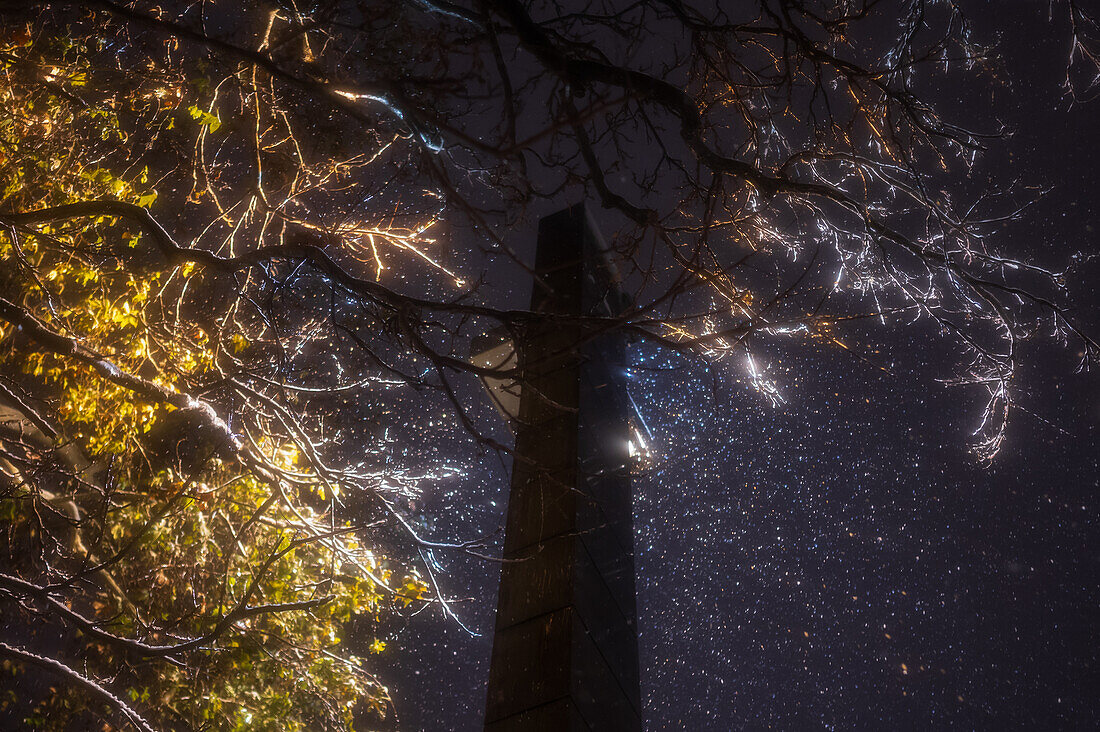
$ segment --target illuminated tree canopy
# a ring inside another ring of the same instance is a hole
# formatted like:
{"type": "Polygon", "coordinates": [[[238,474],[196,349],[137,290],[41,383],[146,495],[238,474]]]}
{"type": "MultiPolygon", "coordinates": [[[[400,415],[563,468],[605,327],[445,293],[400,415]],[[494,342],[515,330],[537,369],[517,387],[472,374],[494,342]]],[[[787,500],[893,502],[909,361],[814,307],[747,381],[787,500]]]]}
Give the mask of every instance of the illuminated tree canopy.
{"type": "MultiPolygon", "coordinates": [[[[926,101],[938,80],[961,77],[980,91],[997,82],[996,52],[972,43],[964,14],[951,0],[762,0],[752,3],[447,1],[93,2],[0,3],[0,502],[5,532],[0,570],[0,618],[27,633],[0,636],[7,673],[35,674],[58,695],[0,700],[42,729],[104,722],[147,729],[346,729],[386,714],[386,691],[370,671],[383,642],[348,643],[349,627],[365,638],[385,614],[446,603],[416,548],[480,551],[482,539],[424,536],[409,519],[406,500],[452,465],[402,453],[382,426],[401,392],[431,393],[450,406],[445,424],[486,448],[508,452],[479,425],[459,383],[477,376],[523,379],[520,366],[478,368],[465,359],[471,337],[498,326],[518,335],[539,315],[501,305],[502,272],[531,272],[510,237],[540,215],[587,196],[617,224],[610,246],[635,303],[620,318],[589,319],[588,330],[619,329],[695,358],[727,362],[772,402],[783,398],[758,358],[778,338],[841,348],[850,323],[875,322],[888,330],[926,323],[958,351],[946,379],[983,395],[973,449],[983,461],[995,457],[1013,411],[1024,342],[1042,338],[1079,347],[1086,368],[1098,347],[1070,316],[1072,261],[1051,264],[1000,249],[996,232],[1041,194],[1027,183],[979,185],[967,175],[1005,129],[970,129],[926,101]]],[[[1100,77],[1100,28],[1080,3],[1053,3],[1072,28],[1064,85],[1072,103],[1090,103],[1100,77]]]]}

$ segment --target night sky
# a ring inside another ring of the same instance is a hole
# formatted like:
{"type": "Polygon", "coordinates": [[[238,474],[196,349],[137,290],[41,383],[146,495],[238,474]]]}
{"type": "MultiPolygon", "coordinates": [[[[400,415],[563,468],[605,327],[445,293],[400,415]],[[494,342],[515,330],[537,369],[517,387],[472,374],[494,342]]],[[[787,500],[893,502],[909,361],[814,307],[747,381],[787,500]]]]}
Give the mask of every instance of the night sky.
{"type": "MultiPolygon", "coordinates": [[[[653,434],[661,463],[636,483],[636,542],[643,696],[648,730],[803,729],[1098,729],[1100,725],[1097,697],[1098,549],[1097,504],[1100,409],[1100,377],[1074,373],[1078,349],[1033,345],[1021,381],[1024,412],[1017,411],[1002,452],[990,466],[980,464],[965,448],[981,411],[977,394],[941,384],[952,373],[954,355],[928,328],[891,323],[846,330],[841,336],[864,360],[844,350],[792,342],[762,351],[785,401],[776,408],[748,387],[741,363],[707,365],[640,345],[634,351],[630,390],[653,434]]],[[[999,37],[1005,63],[995,82],[994,107],[973,108],[969,88],[936,88],[929,93],[947,117],[977,127],[1002,118],[1016,133],[993,147],[973,178],[1023,179],[1052,189],[1024,218],[997,235],[1002,249],[1059,268],[1077,251],[1095,253],[1100,171],[1099,101],[1071,108],[1060,89],[1069,45],[1065,22],[1047,20],[1046,2],[969,3],[978,40],[999,37]]],[[[444,591],[459,598],[453,609],[477,637],[430,609],[395,630],[393,650],[376,658],[382,678],[393,687],[401,729],[429,732],[477,730],[481,726],[499,565],[456,553],[437,554],[444,591]]],[[[476,454],[470,441],[457,434],[432,446],[466,473],[430,485],[419,508],[421,527],[437,536],[461,537],[494,532],[503,521],[509,465],[494,453],[476,454]]],[[[1100,310],[1095,293],[1100,261],[1079,266],[1069,277],[1081,324],[1100,334],[1100,310]]],[[[527,300],[528,290],[517,284],[516,302],[527,300]]]]}

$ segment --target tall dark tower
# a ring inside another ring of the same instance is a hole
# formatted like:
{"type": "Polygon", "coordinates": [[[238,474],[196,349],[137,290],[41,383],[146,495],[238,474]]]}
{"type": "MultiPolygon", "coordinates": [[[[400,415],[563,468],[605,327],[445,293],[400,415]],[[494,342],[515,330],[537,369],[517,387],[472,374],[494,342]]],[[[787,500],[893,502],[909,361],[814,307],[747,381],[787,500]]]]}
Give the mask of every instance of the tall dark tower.
{"type": "MultiPolygon", "coordinates": [[[[631,483],[627,472],[631,434],[629,404],[623,384],[625,337],[583,321],[558,318],[535,322],[515,349],[524,377],[515,421],[516,448],[509,502],[485,725],[486,732],[641,732],[641,721],[633,551],[631,483]]],[[[603,244],[582,204],[540,221],[532,310],[549,315],[613,317],[623,311],[626,300],[603,244]]]]}

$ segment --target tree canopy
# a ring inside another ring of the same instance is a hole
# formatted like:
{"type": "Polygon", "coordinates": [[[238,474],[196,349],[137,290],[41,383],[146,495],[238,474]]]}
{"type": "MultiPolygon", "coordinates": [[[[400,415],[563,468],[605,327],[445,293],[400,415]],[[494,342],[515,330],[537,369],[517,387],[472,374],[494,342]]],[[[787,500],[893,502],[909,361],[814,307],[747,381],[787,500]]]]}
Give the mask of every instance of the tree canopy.
{"type": "MultiPolygon", "coordinates": [[[[616,223],[611,249],[634,301],[620,318],[586,318],[589,329],[620,329],[678,352],[743,368],[765,398],[780,396],[754,356],[777,338],[841,347],[849,324],[876,320],[887,329],[928,321],[959,353],[948,379],[985,395],[973,449],[980,459],[993,459],[1013,411],[1023,343],[1038,338],[1078,342],[1087,366],[1098,346],[1069,316],[1071,262],[1051,264],[998,248],[997,228],[1025,213],[1034,188],[968,180],[967,174],[1005,129],[972,130],[928,101],[936,81],[961,76],[979,89],[996,82],[996,53],[972,42],[963,10],[952,0],[863,1],[765,0],[737,5],[666,0],[634,3],[411,0],[407,2],[93,2],[0,3],[0,508],[6,524],[0,571],[0,656],[29,681],[0,704],[38,728],[128,724],[141,729],[342,729],[375,724],[387,701],[369,658],[386,647],[371,631],[385,614],[447,604],[416,548],[479,552],[487,539],[424,536],[407,513],[408,498],[453,466],[402,451],[386,427],[402,392],[431,394],[451,410],[442,420],[484,448],[509,451],[480,424],[460,382],[480,375],[522,380],[522,366],[477,367],[464,358],[472,336],[498,326],[518,337],[540,315],[515,306],[502,278],[532,271],[509,235],[563,204],[589,196],[616,223]]],[[[1057,4],[1072,29],[1065,85],[1074,103],[1088,103],[1100,72],[1097,22],[1080,4],[1057,4]]],[[[440,417],[424,412],[422,440],[440,417]]]]}

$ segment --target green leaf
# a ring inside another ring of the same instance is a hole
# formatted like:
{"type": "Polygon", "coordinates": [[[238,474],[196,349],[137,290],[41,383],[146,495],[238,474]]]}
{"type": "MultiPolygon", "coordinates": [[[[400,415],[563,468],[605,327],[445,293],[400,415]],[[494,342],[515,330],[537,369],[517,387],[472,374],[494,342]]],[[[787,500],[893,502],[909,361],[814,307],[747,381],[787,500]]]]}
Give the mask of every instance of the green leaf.
{"type": "Polygon", "coordinates": [[[212,133],[216,132],[221,127],[221,121],[219,117],[204,110],[193,104],[187,110],[191,118],[197,120],[212,133]]]}

